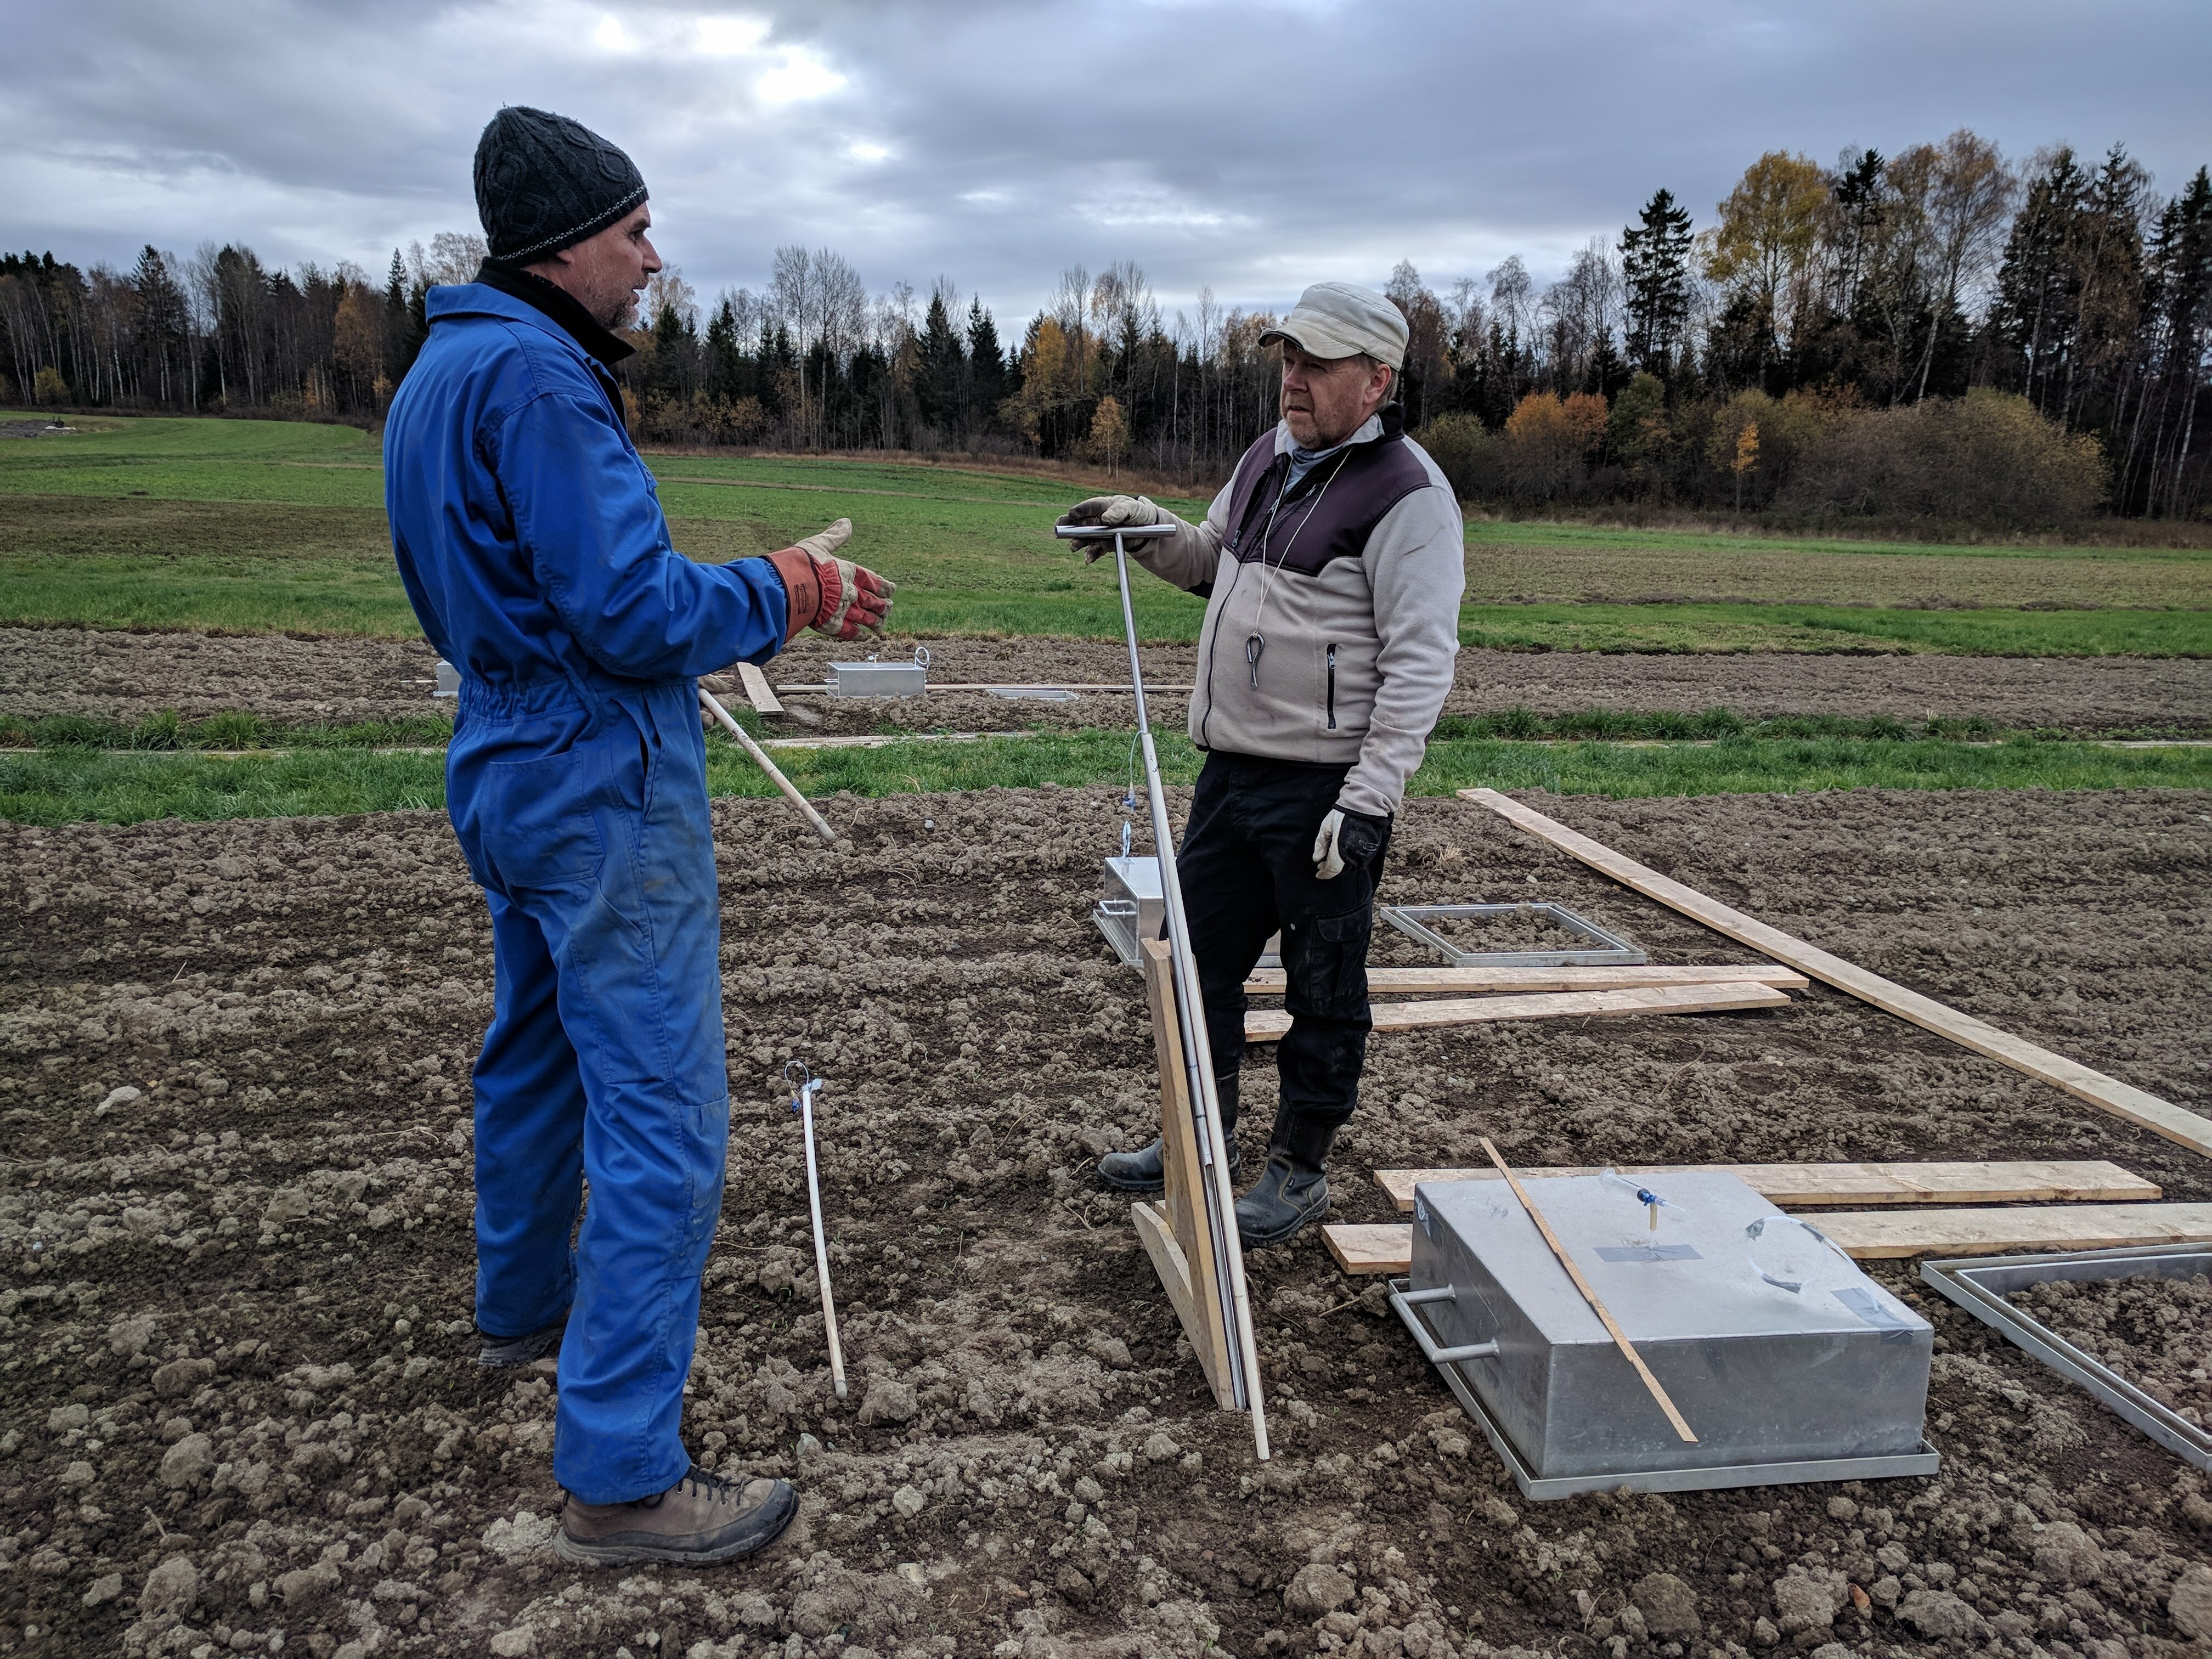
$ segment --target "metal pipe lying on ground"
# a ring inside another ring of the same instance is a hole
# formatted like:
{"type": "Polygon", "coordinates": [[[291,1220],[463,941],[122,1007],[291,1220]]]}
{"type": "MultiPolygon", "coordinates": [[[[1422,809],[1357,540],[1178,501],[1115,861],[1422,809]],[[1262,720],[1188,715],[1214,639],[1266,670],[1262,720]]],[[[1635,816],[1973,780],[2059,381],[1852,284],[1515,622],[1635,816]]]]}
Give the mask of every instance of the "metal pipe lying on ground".
{"type": "Polygon", "coordinates": [[[763,770],[791,803],[797,806],[824,842],[835,843],[836,832],[789,781],[752,737],[744,730],[714,697],[702,688],[697,691],[702,707],[714,717],[763,770]]]}

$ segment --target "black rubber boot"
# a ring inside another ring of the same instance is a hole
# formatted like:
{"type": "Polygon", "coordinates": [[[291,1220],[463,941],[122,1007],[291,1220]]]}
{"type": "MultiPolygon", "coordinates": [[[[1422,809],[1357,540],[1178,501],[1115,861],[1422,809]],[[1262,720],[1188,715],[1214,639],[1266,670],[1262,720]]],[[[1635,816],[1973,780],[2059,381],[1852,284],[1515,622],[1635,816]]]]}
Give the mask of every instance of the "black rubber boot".
{"type": "Polygon", "coordinates": [[[1328,1212],[1329,1190],[1324,1166],[1340,1126],[1279,1120],[1270,1146],[1267,1164],[1253,1188],[1237,1202],[1236,1213],[1241,1242],[1248,1248],[1261,1248],[1284,1243],[1328,1212]]]}
{"type": "Polygon", "coordinates": [[[479,1330],[478,1364],[489,1368],[518,1368],[558,1352],[564,1336],[567,1315],[562,1319],[538,1330],[511,1337],[499,1337],[479,1330]]]}
{"type": "MultiPolygon", "coordinates": [[[[1109,1153],[1100,1159],[1096,1170],[1101,1183],[1112,1190],[1140,1194],[1161,1193],[1164,1185],[1162,1141],[1157,1137],[1138,1151],[1109,1153]]],[[[1229,1171],[1233,1181],[1241,1170],[1241,1158],[1233,1136],[1238,1112],[1238,1079],[1233,1074],[1215,1079],[1224,1133],[1230,1148],[1229,1171]]]]}

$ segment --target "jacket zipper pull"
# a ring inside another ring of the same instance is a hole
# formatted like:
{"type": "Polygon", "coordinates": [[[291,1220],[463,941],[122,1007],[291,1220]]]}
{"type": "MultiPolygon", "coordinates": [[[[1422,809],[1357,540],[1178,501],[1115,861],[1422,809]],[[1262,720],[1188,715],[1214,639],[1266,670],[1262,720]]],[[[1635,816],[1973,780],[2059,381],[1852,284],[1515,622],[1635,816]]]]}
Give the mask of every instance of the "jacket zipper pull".
{"type": "Polygon", "coordinates": [[[1338,645],[1332,643],[1327,647],[1327,728],[1335,730],[1337,726],[1334,711],[1338,645]]]}

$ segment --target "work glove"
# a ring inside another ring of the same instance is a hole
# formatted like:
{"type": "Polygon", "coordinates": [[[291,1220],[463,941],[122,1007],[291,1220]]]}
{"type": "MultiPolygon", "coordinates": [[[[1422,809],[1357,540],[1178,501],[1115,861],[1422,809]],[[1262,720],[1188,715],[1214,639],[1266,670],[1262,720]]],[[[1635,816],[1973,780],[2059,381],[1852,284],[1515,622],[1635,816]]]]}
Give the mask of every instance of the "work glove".
{"type": "MultiPolygon", "coordinates": [[[[1170,521],[1175,516],[1145,497],[1115,495],[1090,497],[1071,508],[1057,521],[1063,526],[1103,526],[1110,528],[1131,528],[1170,521]]],[[[1109,538],[1085,541],[1085,562],[1094,562],[1112,548],[1109,538]]]]}
{"type": "Polygon", "coordinates": [[[1316,878],[1324,880],[1334,879],[1347,868],[1362,869],[1373,862],[1387,842],[1392,821],[1389,816],[1381,817],[1334,807],[1322,820],[1312,847],[1316,878]]]}
{"type": "Polygon", "coordinates": [[[806,627],[834,640],[849,641],[864,632],[879,637],[896,587],[894,582],[851,561],[834,556],[853,532],[850,520],[840,518],[823,532],[767,556],[783,583],[787,597],[787,642],[806,627]]]}

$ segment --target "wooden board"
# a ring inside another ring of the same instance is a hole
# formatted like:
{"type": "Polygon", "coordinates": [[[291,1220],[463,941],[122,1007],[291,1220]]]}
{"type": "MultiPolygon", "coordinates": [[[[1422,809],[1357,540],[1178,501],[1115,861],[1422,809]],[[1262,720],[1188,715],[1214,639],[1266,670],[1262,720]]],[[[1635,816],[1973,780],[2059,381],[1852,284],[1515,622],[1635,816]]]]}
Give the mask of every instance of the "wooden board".
{"type": "MultiPolygon", "coordinates": [[[[2097,1249],[2212,1240],[2212,1203],[2158,1203],[2039,1207],[1840,1212],[1821,1215],[1814,1224],[1855,1260],[1895,1259],[1923,1255],[1983,1255],[2010,1250],[2097,1249]]],[[[1338,1224],[1323,1226],[1324,1243],[1344,1271],[1353,1275],[1401,1274],[1411,1269],[1412,1231],[1410,1224],[1338,1224]]]]}
{"type": "Polygon", "coordinates": [[[1346,1273],[1356,1276],[1404,1273],[1411,1270],[1412,1229],[1411,1224],[1328,1224],[1322,1229],[1326,1247],[1346,1273]]]}
{"type": "Polygon", "coordinates": [[[742,686],[752,708],[763,714],[777,714],[784,712],[783,708],[759,667],[750,663],[740,662],[737,667],[742,686]]]}
{"type": "Polygon", "coordinates": [[[1179,1020],[1176,1016],[1170,954],[1164,942],[1149,939],[1141,945],[1160,1079],[1164,1192],[1159,1205],[1133,1204],[1133,1218],[1220,1408],[1233,1409],[1236,1402],[1226,1327],[1200,1182],[1205,1178],[1188,1092],[1179,1020]]]}
{"type": "MultiPolygon", "coordinates": [[[[1581,991],[1376,1005],[1371,1009],[1375,1032],[1390,1032],[1504,1020],[1579,1017],[1615,1017],[1641,1014],[1706,1012],[1787,1006],[1789,998],[1768,985],[1734,982],[1669,986],[1612,991],[1581,991]]],[[[1291,1017],[1285,1012],[1255,1009],[1246,1015],[1246,1040],[1257,1042],[1279,1040],[1289,1030],[1291,1017]]]]}
{"type": "MultiPolygon", "coordinates": [[[[1700,1164],[1616,1166],[1622,1174],[1652,1179],[1689,1170],[1732,1173],[1778,1206],[1791,1210],[1872,1203],[1908,1204],[2157,1200],[2162,1194],[2161,1188],[2107,1160],[2075,1162],[1700,1164]]],[[[1495,1170],[1485,1168],[1377,1170],[1375,1177],[1402,1213],[1412,1211],[1416,1183],[1497,1179],[1495,1170]]],[[[1523,1179],[1595,1175],[1597,1168],[1554,1167],[1522,1170],[1523,1179]]]]}
{"type": "MultiPolygon", "coordinates": [[[[1656,966],[1474,967],[1369,968],[1367,975],[1370,992],[1411,995],[1554,992],[1633,988],[1682,984],[1759,983],[1778,988],[1802,989],[1808,982],[1805,976],[1789,969],[1766,964],[1656,966]]],[[[1286,988],[1286,971],[1280,969],[1256,969],[1243,987],[1248,995],[1283,995],[1286,988]]]]}
{"type": "Polygon", "coordinates": [[[2094,1106],[2208,1157],[2212,1157],[2212,1121],[1905,988],[1712,899],[1487,787],[1457,792],[1617,881],[1751,948],[1984,1055],[2060,1088],[2094,1106]]]}
{"type": "Polygon", "coordinates": [[[1874,1260],[1936,1254],[1978,1255],[2028,1249],[2084,1249],[2212,1240],[2212,1203],[2158,1203],[2090,1206],[1836,1213],[1819,1217],[1814,1224],[1856,1260],[1874,1260]]]}

